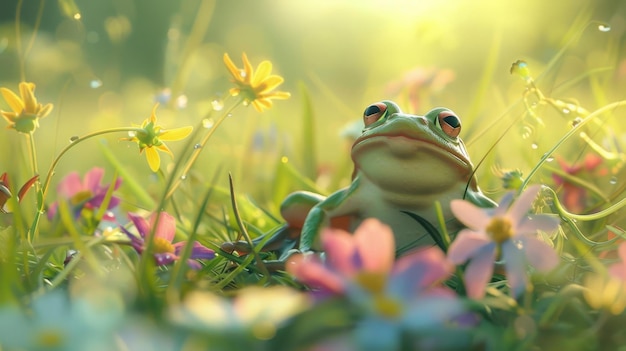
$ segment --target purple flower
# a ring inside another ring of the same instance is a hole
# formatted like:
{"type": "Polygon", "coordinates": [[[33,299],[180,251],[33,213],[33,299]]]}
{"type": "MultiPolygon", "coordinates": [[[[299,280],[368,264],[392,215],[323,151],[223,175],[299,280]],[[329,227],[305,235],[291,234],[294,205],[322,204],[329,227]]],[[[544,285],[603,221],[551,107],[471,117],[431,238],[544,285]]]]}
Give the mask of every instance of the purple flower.
{"type": "MultiPolygon", "coordinates": [[[[73,209],[76,217],[80,216],[81,211],[85,208],[90,209],[95,209],[101,206],[110,185],[100,185],[104,174],[104,169],[95,167],[86,173],[82,181],[78,172],[71,172],[61,180],[57,187],[57,192],[63,199],[68,200],[73,209]]],[[[55,202],[49,206],[48,217],[50,219],[54,218],[58,210],[58,202],[55,202]]],[[[118,205],[120,201],[118,197],[112,196],[108,205],[108,209],[112,209],[118,205]]],[[[116,191],[121,183],[121,178],[116,178],[114,188],[116,191]]],[[[110,213],[104,216],[106,220],[112,220],[114,219],[110,213]]]]}
{"type": "MultiPolygon", "coordinates": [[[[187,243],[186,241],[172,243],[176,230],[176,219],[166,212],[160,212],[157,226],[154,230],[153,249],[153,254],[157,265],[168,265],[179,259],[179,255],[187,243]]],[[[153,228],[157,217],[154,213],[148,221],[137,214],[129,213],[128,216],[134,224],[139,234],[139,237],[128,232],[125,228],[121,227],[131,240],[131,244],[136,251],[141,254],[145,249],[145,238],[153,232],[153,228]]],[[[188,263],[193,269],[200,269],[201,265],[195,259],[213,259],[215,256],[215,252],[196,241],[194,243],[188,263]]]]}
{"type": "Polygon", "coordinates": [[[493,274],[494,261],[503,259],[507,277],[514,296],[519,296],[524,290],[527,283],[526,264],[530,264],[540,271],[549,271],[558,264],[558,256],[550,246],[538,239],[535,235],[538,230],[549,232],[555,230],[559,224],[558,218],[540,214],[527,214],[535,198],[540,190],[540,186],[531,186],[511,205],[513,198],[513,192],[507,193],[501,200],[497,209],[482,209],[464,200],[452,200],[451,209],[455,216],[469,228],[461,230],[449,248],[448,257],[451,262],[458,265],[470,260],[465,272],[465,281],[468,297],[479,298],[484,296],[486,286],[493,274]]]}

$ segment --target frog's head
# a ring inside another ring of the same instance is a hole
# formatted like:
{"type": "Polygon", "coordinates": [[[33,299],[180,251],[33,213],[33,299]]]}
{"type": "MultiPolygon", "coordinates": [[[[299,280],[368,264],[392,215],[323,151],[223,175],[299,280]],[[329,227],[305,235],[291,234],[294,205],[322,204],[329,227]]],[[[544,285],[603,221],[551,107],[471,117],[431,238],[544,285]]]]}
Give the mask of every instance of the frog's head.
{"type": "Polygon", "coordinates": [[[420,194],[434,194],[447,191],[456,186],[468,184],[473,189],[477,186],[473,177],[473,167],[463,142],[459,137],[461,130],[461,120],[454,112],[445,108],[435,108],[423,116],[403,114],[398,105],[390,101],[384,101],[370,105],[365,109],[363,117],[365,127],[361,135],[355,142],[352,148],[352,156],[355,166],[355,176],[361,174],[384,190],[420,194]]]}

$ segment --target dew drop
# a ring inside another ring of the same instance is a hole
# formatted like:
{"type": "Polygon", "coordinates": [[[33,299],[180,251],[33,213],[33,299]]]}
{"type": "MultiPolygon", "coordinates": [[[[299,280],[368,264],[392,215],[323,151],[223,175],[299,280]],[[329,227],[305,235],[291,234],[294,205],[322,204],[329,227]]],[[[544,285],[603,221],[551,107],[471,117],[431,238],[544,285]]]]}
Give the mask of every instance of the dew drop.
{"type": "Polygon", "coordinates": [[[98,79],[94,79],[89,82],[89,84],[90,88],[95,89],[100,88],[103,84],[104,83],[100,80],[98,79]]]}
{"type": "Polygon", "coordinates": [[[248,106],[250,105],[250,101],[246,99],[247,100],[244,100],[242,104],[244,105],[242,106],[248,106]]]}
{"type": "Polygon", "coordinates": [[[241,77],[244,78],[247,76],[246,71],[242,69],[240,69],[239,72],[241,77]]]}
{"type": "Polygon", "coordinates": [[[566,108],[563,108],[562,111],[563,114],[569,114],[571,112],[570,109],[566,108]]]}
{"type": "Polygon", "coordinates": [[[222,100],[218,99],[215,99],[211,101],[211,105],[214,110],[216,111],[220,111],[223,109],[224,105],[222,100]]]}
{"type": "Polygon", "coordinates": [[[195,149],[199,149],[203,146],[202,145],[198,143],[194,145],[193,148],[195,149]]]}
{"type": "Polygon", "coordinates": [[[606,24],[599,24],[598,26],[598,30],[602,32],[609,32],[611,29],[610,25],[606,24]]]}
{"type": "Polygon", "coordinates": [[[233,114],[232,113],[228,113],[227,116],[228,118],[229,116],[229,118],[233,116],[233,114]]]}
{"type": "Polygon", "coordinates": [[[618,177],[614,176],[610,178],[609,182],[612,186],[613,185],[617,184],[617,178],[618,177]]]}
{"type": "Polygon", "coordinates": [[[550,162],[554,161],[554,157],[549,156],[551,157],[546,158],[546,162],[550,162]]]}
{"type": "Polygon", "coordinates": [[[76,141],[79,140],[79,137],[77,136],[71,136],[69,140],[71,144],[72,143],[76,141]]]}
{"type": "Polygon", "coordinates": [[[83,17],[82,16],[81,14],[77,12],[77,14],[76,12],[73,16],[73,17],[75,20],[79,20],[83,17]]]}
{"type": "Polygon", "coordinates": [[[213,119],[207,118],[202,120],[202,126],[207,129],[209,129],[213,127],[214,123],[213,119]]]}
{"type": "Polygon", "coordinates": [[[531,148],[536,150],[537,148],[538,150],[538,144],[536,143],[532,143],[531,146],[531,148]]]}
{"type": "Polygon", "coordinates": [[[571,123],[572,123],[572,127],[575,127],[582,122],[583,119],[580,117],[576,117],[578,118],[573,119],[571,123]]]}
{"type": "Polygon", "coordinates": [[[182,180],[185,180],[189,177],[185,174],[184,174],[180,176],[181,181],[182,180]]]}
{"type": "Polygon", "coordinates": [[[132,138],[133,137],[135,137],[137,133],[134,131],[128,131],[128,136],[132,138]]]}
{"type": "Polygon", "coordinates": [[[523,126],[521,131],[521,135],[523,139],[528,139],[533,133],[533,129],[531,126],[527,125],[523,126]]]}

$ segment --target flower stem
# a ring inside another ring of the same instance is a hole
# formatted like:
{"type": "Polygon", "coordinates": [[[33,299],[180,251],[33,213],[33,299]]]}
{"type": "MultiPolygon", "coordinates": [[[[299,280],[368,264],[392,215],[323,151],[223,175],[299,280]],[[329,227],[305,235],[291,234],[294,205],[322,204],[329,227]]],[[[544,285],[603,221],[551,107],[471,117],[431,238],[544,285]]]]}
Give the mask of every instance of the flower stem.
{"type": "Polygon", "coordinates": [[[72,148],[84,141],[100,135],[112,133],[125,132],[138,132],[142,130],[141,128],[133,127],[122,127],[118,128],[113,128],[90,133],[74,140],[61,151],[53,161],[49,169],[45,180],[41,189],[40,201],[38,204],[38,211],[37,211],[29,232],[29,240],[36,239],[38,238],[38,226],[41,215],[44,211],[45,199],[50,185],[51,179],[58,164],[63,156],[72,148]]]}
{"type": "MultiPolygon", "coordinates": [[[[28,149],[30,158],[31,168],[33,175],[39,174],[38,173],[37,156],[36,151],[36,147],[34,141],[33,132],[29,132],[31,133],[26,134],[26,136],[28,140],[28,149]]],[[[38,181],[34,184],[36,184],[36,190],[38,193],[41,187],[40,182],[41,181],[38,181]]]]}
{"type": "MultiPolygon", "coordinates": [[[[198,142],[199,147],[193,149],[193,151],[186,163],[181,173],[182,177],[178,177],[177,179],[169,189],[167,193],[166,198],[170,198],[181,183],[183,178],[190,170],[195,163],[199,156],[202,151],[209,140],[219,126],[230,114],[233,110],[243,102],[243,99],[239,99],[223,112],[223,113],[204,136],[199,144],[198,142]]],[[[209,116],[211,112],[210,112],[200,121],[196,130],[201,130],[203,126],[203,121],[209,116]]],[[[189,143],[193,143],[193,139],[189,139],[189,143]]]]}

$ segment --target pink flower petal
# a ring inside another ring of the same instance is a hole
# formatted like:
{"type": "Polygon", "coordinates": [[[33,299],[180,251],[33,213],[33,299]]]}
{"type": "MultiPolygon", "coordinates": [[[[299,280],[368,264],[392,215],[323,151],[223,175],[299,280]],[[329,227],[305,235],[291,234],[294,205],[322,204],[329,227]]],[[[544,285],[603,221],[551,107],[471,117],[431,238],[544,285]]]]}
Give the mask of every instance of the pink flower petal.
{"type": "MultiPolygon", "coordinates": [[[[174,238],[176,230],[176,222],[175,218],[166,212],[159,212],[159,218],[155,232],[155,237],[159,237],[167,240],[171,243],[174,238]]],[[[154,226],[156,219],[156,214],[152,214],[150,222],[151,226],[154,226]]]]}
{"type": "Polygon", "coordinates": [[[311,287],[326,290],[339,295],[345,291],[344,281],[333,272],[327,269],[320,261],[318,257],[313,254],[309,254],[305,255],[301,254],[291,255],[286,264],[286,271],[294,276],[303,283],[311,287]]]}
{"type": "Polygon", "coordinates": [[[508,191],[510,192],[505,193],[498,203],[498,207],[496,207],[492,213],[492,217],[501,216],[505,214],[509,208],[514,198],[514,192],[512,191],[508,191]]]}
{"type": "Polygon", "coordinates": [[[452,200],[450,204],[450,208],[455,217],[461,222],[465,225],[471,229],[478,230],[482,229],[489,223],[490,217],[488,213],[483,209],[478,207],[467,201],[463,200],[452,200]]]}
{"type": "Polygon", "coordinates": [[[393,265],[395,258],[395,242],[393,233],[390,227],[375,219],[371,218],[363,221],[354,233],[354,240],[362,261],[364,271],[380,273],[386,273],[390,271],[393,265]]]}
{"type": "Polygon", "coordinates": [[[554,249],[547,244],[531,235],[528,235],[520,238],[522,249],[525,253],[529,264],[536,268],[538,271],[545,272],[549,271],[556,267],[559,262],[559,258],[554,249]]]}
{"type": "MultiPolygon", "coordinates": [[[[215,256],[215,251],[206,247],[199,243],[200,242],[194,241],[193,246],[190,256],[191,259],[213,259],[215,256]]],[[[187,241],[183,241],[173,244],[175,249],[175,253],[179,256],[181,252],[186,245],[187,241]]]]}
{"type": "Polygon", "coordinates": [[[519,223],[527,216],[528,212],[531,207],[541,188],[539,185],[534,185],[527,188],[511,206],[507,213],[509,217],[513,222],[515,226],[519,223]]]}
{"type": "Polygon", "coordinates": [[[98,167],[94,167],[89,171],[85,174],[83,184],[83,189],[90,190],[93,194],[99,191],[101,181],[103,177],[104,173],[104,169],[98,167]]]}
{"type": "Polygon", "coordinates": [[[128,216],[131,220],[132,221],[141,237],[143,238],[150,233],[151,229],[150,230],[151,227],[149,223],[142,217],[136,214],[128,212],[128,216]]]}
{"type": "Polygon", "coordinates": [[[467,261],[471,258],[477,256],[477,253],[484,247],[492,243],[492,241],[482,232],[475,232],[468,229],[462,229],[459,233],[448,249],[448,259],[454,264],[458,265],[467,261]]]}
{"type": "Polygon", "coordinates": [[[626,281],[626,264],[623,263],[625,262],[618,262],[608,267],[608,271],[610,275],[617,278],[623,280],[621,281],[626,281]]]}
{"type": "Polygon", "coordinates": [[[321,234],[321,240],[326,256],[326,262],[333,269],[347,276],[352,276],[357,269],[353,261],[353,257],[356,251],[356,244],[351,234],[342,230],[330,228],[325,228],[321,234]]]}
{"type": "Polygon", "coordinates": [[[527,283],[526,260],[523,250],[512,240],[508,240],[502,244],[502,254],[505,261],[506,274],[513,296],[518,297],[523,293],[526,287],[527,283]]]}
{"type": "Polygon", "coordinates": [[[58,184],[57,191],[61,196],[67,199],[71,198],[73,196],[79,192],[83,190],[80,175],[76,172],[71,172],[63,178],[63,180],[58,184]]]}
{"type": "Polygon", "coordinates": [[[470,262],[465,271],[464,278],[467,294],[470,298],[478,299],[484,297],[486,286],[492,278],[495,260],[496,247],[495,243],[491,243],[481,248],[470,262]]]}
{"type": "Polygon", "coordinates": [[[560,221],[557,217],[550,216],[548,215],[536,214],[534,215],[529,215],[521,219],[514,231],[516,235],[535,234],[539,230],[543,231],[547,233],[551,233],[558,228],[560,221]]]}
{"type": "Polygon", "coordinates": [[[418,250],[401,257],[394,266],[388,285],[388,291],[396,295],[409,299],[449,277],[453,270],[453,266],[446,258],[443,252],[438,247],[429,247],[429,248],[418,250]]]}
{"type": "Polygon", "coordinates": [[[618,254],[622,262],[626,263],[626,242],[624,242],[620,244],[618,248],[618,254]]]}

